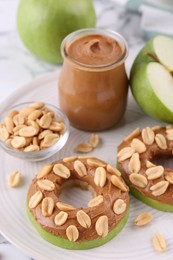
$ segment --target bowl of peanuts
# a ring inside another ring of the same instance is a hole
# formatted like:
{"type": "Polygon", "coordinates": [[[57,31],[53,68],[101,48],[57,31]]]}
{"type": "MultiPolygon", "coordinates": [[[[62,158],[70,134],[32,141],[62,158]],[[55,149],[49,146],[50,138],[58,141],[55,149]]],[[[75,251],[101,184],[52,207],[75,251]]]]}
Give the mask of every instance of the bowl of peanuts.
{"type": "Polygon", "coordinates": [[[50,157],[57,152],[64,146],[68,139],[70,130],[69,121],[67,117],[60,109],[53,105],[47,103],[41,102],[25,102],[13,106],[3,113],[0,117],[0,145],[2,149],[9,154],[15,157],[30,161],[40,161],[50,157]]]}

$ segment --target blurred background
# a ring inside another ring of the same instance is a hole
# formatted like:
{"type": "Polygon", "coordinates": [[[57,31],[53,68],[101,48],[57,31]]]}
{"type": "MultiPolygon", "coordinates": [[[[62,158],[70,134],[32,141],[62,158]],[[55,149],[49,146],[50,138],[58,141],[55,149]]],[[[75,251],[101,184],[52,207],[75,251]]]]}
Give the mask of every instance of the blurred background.
{"type": "MultiPolygon", "coordinates": [[[[124,36],[129,46],[129,56],[126,63],[127,71],[128,73],[134,58],[139,50],[149,38],[156,34],[161,33],[169,35],[173,35],[173,13],[172,15],[173,7],[172,0],[108,0],[110,1],[102,0],[93,0],[93,2],[97,18],[96,23],[96,27],[99,27],[112,29],[118,32],[124,36]]],[[[20,0],[0,0],[0,92],[1,90],[0,101],[1,101],[17,88],[31,81],[36,77],[45,73],[55,70],[59,67],[58,65],[54,66],[42,61],[28,51],[22,42],[18,33],[16,20],[18,7],[20,0]]]]}

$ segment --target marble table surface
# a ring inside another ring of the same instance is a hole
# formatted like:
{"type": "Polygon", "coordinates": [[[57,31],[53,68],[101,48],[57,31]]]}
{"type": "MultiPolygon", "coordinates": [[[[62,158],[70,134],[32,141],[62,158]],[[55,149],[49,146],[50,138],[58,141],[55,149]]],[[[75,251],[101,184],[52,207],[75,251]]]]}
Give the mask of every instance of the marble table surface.
{"type": "MultiPolygon", "coordinates": [[[[25,48],[20,39],[17,31],[16,18],[17,9],[19,1],[17,0],[0,0],[0,94],[0,103],[9,95],[25,84],[31,82],[34,78],[38,77],[47,72],[55,71],[60,66],[54,66],[41,61],[35,57],[25,48]]],[[[129,56],[126,63],[126,67],[128,74],[136,53],[144,44],[146,40],[140,28],[141,17],[140,15],[129,11],[123,6],[117,5],[113,1],[99,0],[94,0],[95,7],[97,15],[97,27],[107,28],[112,29],[122,34],[126,39],[129,46],[129,56]]],[[[0,260],[26,260],[31,258],[11,244],[0,234],[0,260]]]]}

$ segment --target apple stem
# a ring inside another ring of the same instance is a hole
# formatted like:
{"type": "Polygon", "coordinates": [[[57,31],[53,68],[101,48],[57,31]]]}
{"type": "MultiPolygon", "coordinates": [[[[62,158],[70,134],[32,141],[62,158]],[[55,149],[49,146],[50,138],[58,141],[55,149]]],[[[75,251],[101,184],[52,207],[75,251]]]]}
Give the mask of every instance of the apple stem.
{"type": "Polygon", "coordinates": [[[146,54],[147,55],[153,59],[154,61],[159,62],[158,58],[156,57],[158,56],[156,56],[151,53],[147,51],[146,54]]]}

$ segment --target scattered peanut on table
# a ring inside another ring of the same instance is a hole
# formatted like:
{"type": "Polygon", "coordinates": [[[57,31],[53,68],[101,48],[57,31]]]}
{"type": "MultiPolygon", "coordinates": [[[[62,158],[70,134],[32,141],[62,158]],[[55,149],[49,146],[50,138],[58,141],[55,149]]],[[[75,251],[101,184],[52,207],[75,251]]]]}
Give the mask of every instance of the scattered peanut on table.
{"type": "Polygon", "coordinates": [[[157,233],[158,234],[154,234],[153,239],[152,238],[153,245],[156,251],[161,252],[167,251],[166,250],[166,243],[165,239],[162,235],[157,233]]]}
{"type": "Polygon", "coordinates": [[[92,151],[94,149],[99,146],[100,142],[100,138],[98,134],[91,134],[89,140],[89,142],[84,142],[80,143],[76,146],[75,151],[78,153],[88,153],[92,151]]]}
{"type": "Polygon", "coordinates": [[[142,226],[147,225],[150,221],[151,223],[152,218],[152,214],[147,212],[144,212],[140,214],[135,218],[135,225],[138,226],[142,226]]]}
{"type": "Polygon", "coordinates": [[[21,173],[19,171],[15,171],[11,173],[10,174],[8,178],[8,185],[10,188],[14,188],[19,186],[21,182],[21,173]]]}

